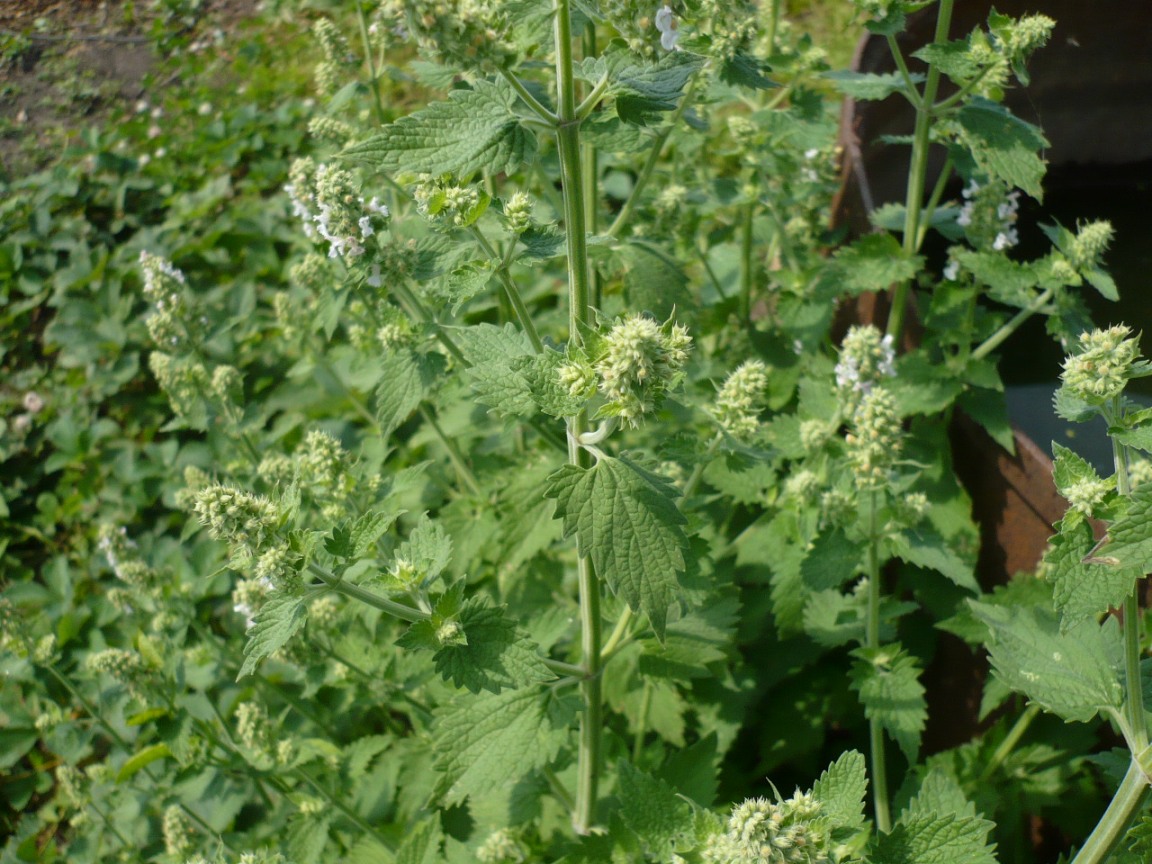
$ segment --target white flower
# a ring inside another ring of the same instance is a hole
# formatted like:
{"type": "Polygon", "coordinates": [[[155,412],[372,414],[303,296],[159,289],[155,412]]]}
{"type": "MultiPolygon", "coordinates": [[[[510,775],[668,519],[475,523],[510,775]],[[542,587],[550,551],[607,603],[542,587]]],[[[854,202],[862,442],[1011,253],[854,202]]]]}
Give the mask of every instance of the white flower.
{"type": "Polygon", "coordinates": [[[679,36],[670,6],[665,5],[656,12],[655,19],[655,25],[661,36],[660,40],[663,48],[669,51],[678,50],[677,43],[679,36]]]}
{"type": "Polygon", "coordinates": [[[959,264],[955,261],[950,261],[943,271],[943,275],[946,280],[953,281],[957,281],[959,274],[959,264]]]}
{"type": "Polygon", "coordinates": [[[39,413],[43,408],[45,403],[42,397],[34,391],[28,391],[23,398],[23,406],[25,410],[32,414],[39,413]]]}

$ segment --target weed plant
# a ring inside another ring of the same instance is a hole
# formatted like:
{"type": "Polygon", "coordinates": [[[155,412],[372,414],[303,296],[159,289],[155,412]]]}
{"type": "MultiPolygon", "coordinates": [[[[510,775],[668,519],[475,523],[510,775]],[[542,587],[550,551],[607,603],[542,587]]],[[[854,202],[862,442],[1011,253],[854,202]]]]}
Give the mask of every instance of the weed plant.
{"type": "Polygon", "coordinates": [[[124,129],[151,150],[119,153],[108,133],[94,132],[78,160],[10,185],[0,212],[0,273],[5,277],[4,580],[0,759],[8,838],[0,862],[610,862],[964,864],[1034,860],[1033,819],[1060,825],[1073,862],[1148,860],[1145,806],[1152,769],[1142,677],[1145,640],[1135,587],[1150,568],[1147,469],[1133,453],[1152,449],[1152,414],[1124,400],[1125,382],[1150,371],[1127,329],[1092,330],[1080,289],[1116,296],[1102,262],[1112,231],[1105,223],[1048,227],[1051,252],[1031,262],[1013,256],[1019,196],[1042,197],[1044,135],[1002,106],[1054,22],[990,14],[987,25],[949,41],[952,1],[857,0],[861,23],[890,42],[899,70],[889,76],[830,71],[823,52],[782,17],[780,2],[644,6],[635,2],[384,2],[313,22],[318,108],[276,89],[282,56],[229,106],[146,106],[124,129]],[[979,535],[953,466],[946,428],[958,409],[1013,448],[994,351],[1034,314],[1070,352],[1055,410],[1073,421],[1104,415],[1115,446],[1115,476],[1106,479],[1068,449],[1056,449],[1055,482],[1071,505],[1039,570],[985,593],[974,572],[979,535]],[[847,244],[827,227],[837,174],[834,113],[840,96],[906,99],[915,108],[906,203],[873,213],[877,231],[847,244]],[[925,753],[926,677],[943,629],[988,650],[992,667],[972,737],[948,751],[925,753]],[[908,14],[930,5],[939,25],[913,73],[896,40],[908,14]],[[887,319],[835,326],[862,294],[892,290],[887,319]],[[940,274],[920,251],[930,231],[951,243],[940,274]],[[939,151],[945,167],[929,187],[929,153],[939,151]],[[918,345],[904,339],[913,315],[924,333],[918,345]]]}

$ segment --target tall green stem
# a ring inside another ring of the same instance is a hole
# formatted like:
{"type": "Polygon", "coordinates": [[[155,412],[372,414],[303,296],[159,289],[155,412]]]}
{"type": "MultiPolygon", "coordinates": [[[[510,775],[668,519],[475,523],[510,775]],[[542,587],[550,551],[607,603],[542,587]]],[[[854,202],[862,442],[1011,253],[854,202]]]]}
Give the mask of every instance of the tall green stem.
{"type": "Polygon", "coordinates": [[[1107,860],[1115,848],[1124,837],[1133,819],[1148,800],[1150,788],[1148,778],[1134,757],[1121,785],[1098,823],[1073,860],[1071,864],[1098,864],[1107,860]]]}
{"type": "MultiPolygon", "coordinates": [[[[877,493],[872,490],[869,494],[869,536],[868,567],[869,577],[867,603],[866,635],[866,647],[874,652],[880,648],[880,613],[881,585],[878,544],[879,538],[877,527],[877,493]]],[[[888,833],[891,829],[889,794],[886,769],[884,732],[877,718],[870,718],[871,783],[873,792],[876,826],[881,833],[888,833]]]]}
{"type": "Polygon", "coordinates": [[[971,352],[971,359],[976,360],[982,359],[998,347],[1030,317],[1052,300],[1055,294],[1055,289],[1049,288],[1037,296],[1035,300],[1026,307],[1022,309],[980,345],[971,352]]]}
{"type": "MultiPolygon", "coordinates": [[[[577,344],[592,318],[591,296],[586,241],[585,204],[580,139],[580,125],[576,105],[570,0],[554,0],[554,27],[558,114],[556,133],[561,172],[566,235],[569,294],[569,340],[577,344]]],[[[578,569],[583,677],[580,684],[583,707],[580,719],[576,798],[572,818],[574,830],[579,834],[589,834],[595,823],[599,781],[602,721],[600,585],[590,559],[585,555],[578,555],[578,569]]],[[[588,420],[583,412],[569,422],[569,462],[584,468],[591,467],[591,456],[576,442],[588,429],[588,420]]]]}
{"type": "MultiPolygon", "coordinates": [[[[1123,605],[1123,625],[1125,652],[1125,697],[1124,714],[1128,728],[1129,743],[1134,755],[1143,751],[1148,745],[1148,731],[1145,716],[1140,665],[1142,649],[1141,626],[1141,613],[1138,593],[1135,586],[1123,605]]],[[[1131,492],[1128,448],[1113,436],[1112,443],[1118,494],[1127,497],[1131,492]]],[[[1111,416],[1107,418],[1110,424],[1120,423],[1124,410],[1123,397],[1118,395],[1113,400],[1111,416]]]]}
{"type": "MultiPolygon", "coordinates": [[[[904,252],[910,256],[916,253],[919,239],[929,151],[931,127],[934,116],[934,104],[940,81],[940,71],[934,64],[929,70],[917,112],[913,135],[912,154],[908,178],[903,244],[904,252]]],[[[911,286],[911,279],[898,284],[894,293],[886,332],[899,344],[911,286]]],[[[940,0],[934,42],[940,44],[947,42],[954,0],[940,0]]],[[[893,47],[899,56],[898,47],[893,47]]]]}

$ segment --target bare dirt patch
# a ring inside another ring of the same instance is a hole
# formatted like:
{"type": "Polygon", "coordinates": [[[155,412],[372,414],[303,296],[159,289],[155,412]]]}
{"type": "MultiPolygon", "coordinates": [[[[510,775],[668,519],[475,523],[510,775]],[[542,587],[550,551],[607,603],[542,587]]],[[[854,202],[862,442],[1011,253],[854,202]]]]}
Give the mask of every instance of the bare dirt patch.
{"type": "Polygon", "coordinates": [[[0,4],[0,177],[19,175],[52,162],[79,130],[105,122],[109,116],[143,98],[161,64],[157,45],[168,37],[186,37],[195,51],[196,40],[220,31],[226,34],[256,13],[257,0],[207,0],[192,19],[170,21],[160,17],[150,3],[115,0],[3,0],[0,4]]]}

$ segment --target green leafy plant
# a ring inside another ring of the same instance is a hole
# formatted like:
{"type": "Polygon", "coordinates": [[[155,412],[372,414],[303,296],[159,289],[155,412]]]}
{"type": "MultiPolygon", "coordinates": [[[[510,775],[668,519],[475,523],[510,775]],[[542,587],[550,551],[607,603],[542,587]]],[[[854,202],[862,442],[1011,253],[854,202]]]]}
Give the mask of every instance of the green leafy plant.
{"type": "Polygon", "coordinates": [[[1132,588],[1147,567],[1140,490],[1131,483],[1127,448],[1145,449],[1145,413],[1122,399],[1123,383],[1145,372],[1127,332],[1086,333],[1078,287],[1116,294],[1101,262],[1112,232],[1104,223],[1046,229],[1053,249],[1034,262],[1011,257],[1019,195],[1041,196],[1043,135],[1000,104],[1053,22],[996,15],[963,39],[947,41],[952,2],[941,0],[924,76],[910,71],[895,37],[920,2],[857,3],[869,29],[889,38],[899,71],[889,76],[829,72],[823,54],[781,18],[781,6],[553,3],[361,4],[350,19],[314,21],[318,110],[290,99],[217,117],[196,105],[192,146],[137,116],[148,161],[94,143],[99,182],[59,174],[22,184],[7,204],[1,263],[26,299],[8,308],[13,329],[52,309],[43,341],[21,345],[5,459],[43,466],[7,492],[7,522],[30,537],[4,551],[20,572],[4,588],[5,760],[20,776],[3,787],[13,833],[1,860],[529,862],[987,862],[1023,841],[1026,815],[1096,802],[1087,740],[1044,719],[1113,723],[1130,750],[1120,790],[1074,860],[1099,862],[1114,851],[1147,795],[1141,616],[1132,588]],[[1011,447],[994,350],[1031,315],[1045,314],[1056,339],[1081,338],[1056,406],[1070,420],[1103,413],[1117,444],[1117,478],[1106,480],[1070,451],[1057,451],[1056,483],[1072,505],[1037,578],[984,594],[974,575],[978,535],[947,444],[947,419],[959,408],[1011,447]],[[872,214],[878,231],[848,243],[830,230],[836,95],[904,98],[916,109],[906,204],[872,214]],[[989,646],[988,731],[951,750],[925,755],[926,677],[939,628],[989,646]],[[834,340],[836,310],[894,285],[887,321],[857,322],[834,340]],[[932,229],[952,243],[942,275],[931,272],[921,247],[932,229]],[[930,149],[947,153],[939,180],[927,189],[930,149]],[[78,369],[102,369],[90,392],[74,389],[78,369]],[[902,340],[911,314],[924,325],[918,347],[902,340]],[[1090,518],[1108,523],[1107,543],[1094,540],[1090,518]]]}

